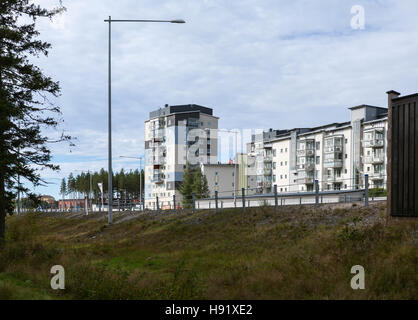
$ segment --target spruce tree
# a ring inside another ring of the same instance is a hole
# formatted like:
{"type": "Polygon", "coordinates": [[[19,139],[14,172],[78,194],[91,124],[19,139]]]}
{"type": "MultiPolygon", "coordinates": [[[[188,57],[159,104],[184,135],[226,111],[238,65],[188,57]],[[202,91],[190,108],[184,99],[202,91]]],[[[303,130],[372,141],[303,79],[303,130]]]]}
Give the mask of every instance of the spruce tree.
{"type": "Polygon", "coordinates": [[[208,182],[206,177],[204,174],[202,177],[202,187],[201,192],[202,198],[208,198],[210,195],[210,191],[208,186],[208,182]]]}
{"type": "MultiPolygon", "coordinates": [[[[43,134],[43,128],[56,127],[60,121],[60,108],[50,101],[50,97],[58,97],[60,93],[59,83],[54,81],[43,73],[29,58],[48,54],[51,45],[38,39],[39,33],[34,26],[38,18],[51,18],[65,10],[62,6],[52,10],[45,9],[26,0],[0,0],[0,7],[0,169],[0,241],[5,237],[5,219],[7,212],[12,213],[13,207],[13,201],[17,192],[17,176],[19,175],[36,186],[46,182],[40,177],[39,168],[47,168],[58,171],[59,167],[51,163],[51,156],[48,143],[71,139],[63,134],[56,139],[50,139],[43,134]]],[[[21,191],[29,193],[29,190],[20,186],[21,191]]]]}
{"type": "Polygon", "coordinates": [[[67,192],[67,187],[66,182],[64,177],[61,182],[60,190],[60,194],[63,196],[63,200],[67,192]]]}
{"type": "Polygon", "coordinates": [[[209,197],[209,191],[207,179],[205,175],[203,175],[200,168],[195,168],[194,170],[194,174],[193,191],[198,199],[207,198],[209,197]]]}
{"type": "Polygon", "coordinates": [[[193,167],[192,169],[189,163],[188,163],[185,168],[184,173],[183,180],[179,188],[179,191],[182,196],[182,202],[184,207],[187,208],[191,207],[192,201],[192,193],[194,192],[193,188],[194,180],[194,172],[193,167]]]}

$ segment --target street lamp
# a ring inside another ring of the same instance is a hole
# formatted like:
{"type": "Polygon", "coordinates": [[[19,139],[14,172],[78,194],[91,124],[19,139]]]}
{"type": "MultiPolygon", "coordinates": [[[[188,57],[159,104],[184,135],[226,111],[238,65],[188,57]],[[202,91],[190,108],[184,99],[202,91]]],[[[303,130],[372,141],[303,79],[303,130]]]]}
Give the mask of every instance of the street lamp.
{"type": "Polygon", "coordinates": [[[109,33],[108,64],[108,223],[112,224],[113,195],[112,184],[112,160],[111,127],[111,22],[154,22],[171,23],[182,24],[186,22],[180,19],[172,20],[112,20],[110,15],[109,19],[103,21],[109,23],[109,33]]]}
{"type": "Polygon", "coordinates": [[[142,161],[143,157],[134,157],[124,156],[120,156],[120,158],[138,159],[140,160],[140,174],[139,189],[140,199],[140,203],[143,207],[142,187],[142,161]]]}

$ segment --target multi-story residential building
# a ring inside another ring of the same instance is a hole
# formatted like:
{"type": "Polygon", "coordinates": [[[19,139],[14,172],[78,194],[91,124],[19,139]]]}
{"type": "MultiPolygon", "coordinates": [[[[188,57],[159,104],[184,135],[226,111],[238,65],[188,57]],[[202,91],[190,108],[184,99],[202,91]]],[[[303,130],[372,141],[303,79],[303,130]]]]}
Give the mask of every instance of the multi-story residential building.
{"type": "Polygon", "coordinates": [[[272,147],[272,142],[275,138],[288,133],[288,130],[275,130],[271,129],[267,132],[258,133],[251,136],[251,143],[247,143],[247,166],[245,169],[248,175],[247,180],[252,184],[247,186],[248,188],[248,194],[261,193],[268,193],[272,192],[273,180],[273,159],[276,155],[276,151],[272,147]]]}
{"type": "Polygon", "coordinates": [[[386,186],[385,168],[386,164],[386,153],[387,109],[368,105],[362,105],[350,108],[351,114],[351,120],[347,122],[335,123],[313,128],[297,128],[289,130],[270,130],[261,134],[253,135],[251,143],[247,144],[248,163],[250,158],[254,158],[252,170],[247,168],[248,176],[256,179],[257,183],[256,193],[269,193],[273,191],[272,186],[277,185],[278,192],[301,191],[314,191],[314,181],[318,179],[320,190],[334,190],[360,188],[364,186],[364,174],[369,174],[370,180],[370,187],[377,187],[381,188],[386,186]]]}
{"type": "Polygon", "coordinates": [[[145,206],[149,208],[156,208],[156,200],[158,196],[159,204],[162,208],[172,203],[173,195],[177,196],[177,201],[181,202],[181,196],[177,189],[183,178],[184,170],[188,162],[192,165],[218,163],[217,129],[218,125],[218,117],[213,116],[213,109],[189,103],[189,105],[166,106],[150,113],[149,119],[145,123],[145,206]]]}

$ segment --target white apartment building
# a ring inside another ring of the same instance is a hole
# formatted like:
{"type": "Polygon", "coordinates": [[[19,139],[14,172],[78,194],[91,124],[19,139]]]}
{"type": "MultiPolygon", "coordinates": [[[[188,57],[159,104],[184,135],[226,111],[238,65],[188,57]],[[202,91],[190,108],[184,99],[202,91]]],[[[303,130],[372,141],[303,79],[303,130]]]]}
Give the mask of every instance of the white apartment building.
{"type": "Polygon", "coordinates": [[[218,163],[217,130],[212,130],[218,128],[218,117],[213,116],[213,109],[191,103],[190,105],[179,105],[171,106],[167,105],[163,108],[151,112],[149,118],[145,123],[145,182],[144,199],[146,208],[155,209],[157,204],[157,196],[160,208],[169,208],[173,200],[175,194],[177,204],[182,200],[180,194],[177,190],[179,185],[183,181],[184,169],[188,161],[192,165],[218,163]]]}
{"type": "Polygon", "coordinates": [[[386,188],[386,174],[385,170],[387,161],[386,153],[387,143],[387,109],[368,105],[362,105],[350,108],[351,114],[350,122],[335,123],[313,128],[297,128],[289,130],[270,130],[261,134],[253,135],[251,143],[247,144],[248,164],[253,164],[253,168],[247,168],[247,176],[257,180],[255,193],[272,193],[276,184],[278,192],[314,191],[314,181],[318,180],[320,190],[331,190],[354,189],[364,187],[364,174],[369,174],[369,187],[386,188]]]}

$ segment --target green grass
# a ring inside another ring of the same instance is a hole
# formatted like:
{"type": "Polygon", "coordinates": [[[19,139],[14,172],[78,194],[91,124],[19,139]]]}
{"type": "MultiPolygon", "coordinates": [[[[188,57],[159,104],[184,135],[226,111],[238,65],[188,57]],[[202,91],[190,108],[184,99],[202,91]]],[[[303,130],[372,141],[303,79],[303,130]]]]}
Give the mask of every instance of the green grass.
{"type": "Polygon", "coordinates": [[[129,221],[121,221],[127,214],[115,215],[115,224],[109,227],[104,217],[97,214],[78,218],[49,214],[28,214],[19,220],[15,217],[7,218],[7,242],[0,252],[0,299],[417,299],[417,223],[412,221],[395,221],[386,227],[384,220],[385,204],[375,204],[368,208],[347,205],[336,207],[325,205],[318,209],[308,206],[281,207],[278,213],[269,207],[247,209],[244,214],[238,209],[224,210],[217,214],[213,211],[200,211],[196,213],[171,213],[140,215],[129,221]],[[57,264],[64,266],[66,274],[66,289],[57,291],[50,289],[50,268],[57,264]],[[359,263],[366,271],[366,290],[352,290],[350,286],[350,268],[359,263]]]}
{"type": "Polygon", "coordinates": [[[4,273],[0,273],[0,300],[20,300],[24,299],[43,300],[50,300],[56,298],[46,292],[46,290],[36,287],[33,284],[29,279],[24,281],[16,278],[12,275],[4,273]]]}

